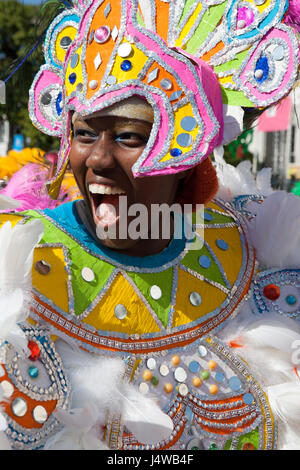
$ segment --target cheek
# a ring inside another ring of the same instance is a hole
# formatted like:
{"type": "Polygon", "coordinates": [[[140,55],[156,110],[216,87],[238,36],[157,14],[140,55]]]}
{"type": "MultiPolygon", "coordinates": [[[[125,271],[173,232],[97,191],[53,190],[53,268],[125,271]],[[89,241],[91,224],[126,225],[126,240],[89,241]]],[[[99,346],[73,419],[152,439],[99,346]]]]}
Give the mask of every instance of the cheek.
{"type": "Polygon", "coordinates": [[[81,190],[82,191],[84,187],[84,183],[86,170],[86,166],[85,164],[87,157],[83,151],[79,147],[75,142],[72,143],[70,154],[69,157],[71,167],[78,185],[81,190]]]}

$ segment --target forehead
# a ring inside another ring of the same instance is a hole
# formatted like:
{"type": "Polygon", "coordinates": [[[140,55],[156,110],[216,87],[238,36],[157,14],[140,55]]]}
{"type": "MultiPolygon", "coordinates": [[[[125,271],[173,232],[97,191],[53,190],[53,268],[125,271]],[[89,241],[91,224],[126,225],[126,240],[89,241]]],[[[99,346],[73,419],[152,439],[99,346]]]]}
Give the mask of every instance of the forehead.
{"type": "Polygon", "coordinates": [[[125,99],[111,106],[95,112],[90,114],[86,116],[81,116],[74,112],[72,119],[73,124],[78,118],[82,121],[87,121],[98,118],[109,118],[107,117],[119,118],[125,120],[134,120],[143,121],[152,125],[153,123],[154,115],[152,107],[145,100],[135,96],[125,99]]]}

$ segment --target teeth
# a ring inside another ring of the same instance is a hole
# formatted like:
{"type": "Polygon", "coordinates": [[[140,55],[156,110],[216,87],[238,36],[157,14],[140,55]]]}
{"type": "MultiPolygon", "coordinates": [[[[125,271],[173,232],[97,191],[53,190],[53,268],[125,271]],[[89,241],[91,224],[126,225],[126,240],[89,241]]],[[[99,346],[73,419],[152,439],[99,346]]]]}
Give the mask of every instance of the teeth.
{"type": "Polygon", "coordinates": [[[90,184],[89,187],[89,191],[94,194],[105,194],[109,195],[120,194],[125,194],[125,191],[118,187],[113,187],[105,185],[94,183],[96,184],[90,184]]]}

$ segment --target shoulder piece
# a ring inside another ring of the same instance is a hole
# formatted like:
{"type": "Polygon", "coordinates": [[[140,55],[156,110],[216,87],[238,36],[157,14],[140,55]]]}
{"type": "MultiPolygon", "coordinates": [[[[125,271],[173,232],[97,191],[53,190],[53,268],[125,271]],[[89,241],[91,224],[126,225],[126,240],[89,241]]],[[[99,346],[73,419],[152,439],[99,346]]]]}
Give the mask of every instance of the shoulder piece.
{"type": "Polygon", "coordinates": [[[50,212],[34,214],[42,219],[46,230],[40,246],[36,248],[32,274],[34,298],[32,319],[48,322],[62,333],[72,336],[85,349],[94,351],[145,352],[158,348],[163,349],[193,341],[207,333],[223,327],[226,320],[236,313],[249,288],[255,267],[254,253],[248,241],[244,218],[229,204],[216,200],[207,205],[202,218],[195,220],[195,240],[187,245],[180,240],[173,240],[167,249],[159,255],[138,258],[112,254],[110,250],[103,251],[83,229],[72,223],[72,213],[67,219],[65,209],[61,220],[50,212]]]}
{"type": "Polygon", "coordinates": [[[47,333],[41,329],[22,326],[28,340],[28,344],[31,354],[28,358],[21,356],[11,345],[6,343],[1,346],[1,357],[5,358],[0,368],[0,383],[4,400],[0,403],[7,422],[6,434],[13,449],[38,449],[42,447],[50,436],[59,430],[61,426],[54,413],[57,408],[68,409],[69,399],[69,386],[63,370],[62,363],[53,343],[47,333]]]}

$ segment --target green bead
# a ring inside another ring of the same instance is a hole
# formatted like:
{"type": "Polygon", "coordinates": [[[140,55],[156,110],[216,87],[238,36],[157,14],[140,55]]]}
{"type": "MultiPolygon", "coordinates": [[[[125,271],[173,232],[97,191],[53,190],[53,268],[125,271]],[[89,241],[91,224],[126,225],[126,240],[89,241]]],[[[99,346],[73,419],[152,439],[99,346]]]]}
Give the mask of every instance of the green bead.
{"type": "Polygon", "coordinates": [[[151,379],[151,381],[152,385],[157,386],[159,382],[159,379],[155,376],[154,375],[151,379]]]}
{"type": "Polygon", "coordinates": [[[200,449],[196,446],[194,446],[190,449],[193,450],[198,450],[200,449]]]}
{"type": "Polygon", "coordinates": [[[210,375],[209,371],[205,370],[201,372],[201,377],[203,380],[207,380],[210,376],[210,375]]]}
{"type": "Polygon", "coordinates": [[[209,448],[211,450],[218,450],[218,448],[217,444],[213,443],[212,443],[209,448]]]}

